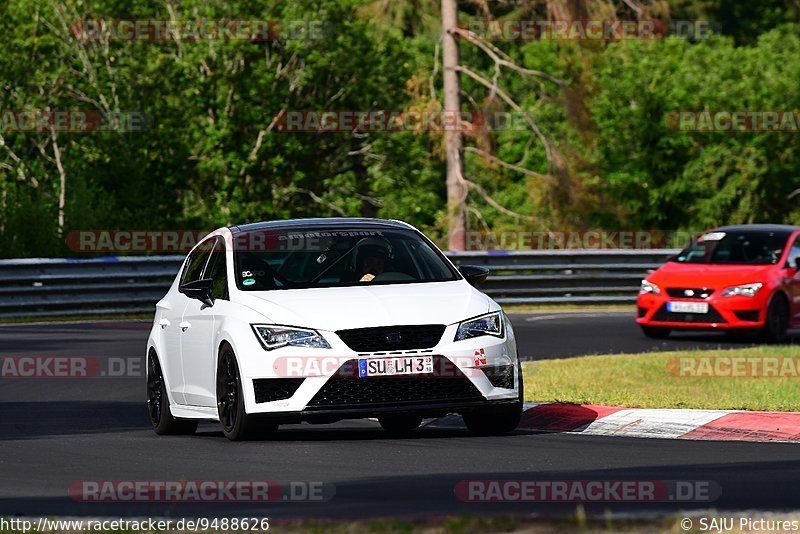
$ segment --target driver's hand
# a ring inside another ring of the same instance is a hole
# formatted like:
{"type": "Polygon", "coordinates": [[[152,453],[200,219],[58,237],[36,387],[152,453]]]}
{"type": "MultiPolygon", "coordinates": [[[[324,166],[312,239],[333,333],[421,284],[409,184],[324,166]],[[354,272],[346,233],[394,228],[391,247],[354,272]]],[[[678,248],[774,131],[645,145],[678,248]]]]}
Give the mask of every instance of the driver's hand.
{"type": "Polygon", "coordinates": [[[371,282],[375,277],[375,275],[368,273],[364,275],[363,275],[359,282],[371,282]]]}

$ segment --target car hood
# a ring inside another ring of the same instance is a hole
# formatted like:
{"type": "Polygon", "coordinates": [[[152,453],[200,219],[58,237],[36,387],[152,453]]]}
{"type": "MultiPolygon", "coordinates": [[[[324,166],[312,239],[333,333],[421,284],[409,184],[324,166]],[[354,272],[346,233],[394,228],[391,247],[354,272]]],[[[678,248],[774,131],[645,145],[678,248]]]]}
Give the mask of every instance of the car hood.
{"type": "Polygon", "coordinates": [[[675,262],[669,262],[647,277],[648,280],[662,287],[711,288],[720,288],[762,281],[775,266],[771,265],[731,265],[709,264],[691,264],[675,262]]]}
{"type": "Polygon", "coordinates": [[[343,329],[391,325],[434,324],[451,324],[488,312],[492,301],[465,281],[461,281],[345,287],[334,288],[295,289],[252,292],[240,292],[237,301],[264,315],[269,322],[332,331],[343,329]]]}

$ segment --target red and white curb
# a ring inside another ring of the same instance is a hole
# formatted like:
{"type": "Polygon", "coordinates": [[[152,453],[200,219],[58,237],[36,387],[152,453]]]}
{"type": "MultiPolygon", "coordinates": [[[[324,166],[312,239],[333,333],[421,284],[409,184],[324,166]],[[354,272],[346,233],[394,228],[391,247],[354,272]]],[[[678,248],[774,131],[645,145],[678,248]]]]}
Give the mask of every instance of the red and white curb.
{"type": "MultiPolygon", "coordinates": [[[[543,403],[545,404],[526,404],[518,429],[548,432],[567,432],[594,435],[624,437],[700,440],[775,442],[800,442],[800,412],[769,412],[717,410],[663,409],[635,409],[605,406],[543,403]]],[[[451,426],[459,420],[459,416],[449,416],[429,423],[433,426],[451,426]]]]}

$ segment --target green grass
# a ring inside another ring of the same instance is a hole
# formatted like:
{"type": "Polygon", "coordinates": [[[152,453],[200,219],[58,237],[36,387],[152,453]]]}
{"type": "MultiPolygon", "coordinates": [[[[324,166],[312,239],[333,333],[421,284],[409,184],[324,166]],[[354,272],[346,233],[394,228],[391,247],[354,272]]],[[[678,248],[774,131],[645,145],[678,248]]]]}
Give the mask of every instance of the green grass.
{"type": "Polygon", "coordinates": [[[764,346],[751,348],[727,350],[689,351],[620,355],[604,355],[532,362],[524,364],[525,400],[536,402],[555,402],[649,408],[675,408],[800,411],[800,377],[709,377],[681,376],[674,366],[678,357],[800,357],[800,347],[782,346],[764,346]]]}

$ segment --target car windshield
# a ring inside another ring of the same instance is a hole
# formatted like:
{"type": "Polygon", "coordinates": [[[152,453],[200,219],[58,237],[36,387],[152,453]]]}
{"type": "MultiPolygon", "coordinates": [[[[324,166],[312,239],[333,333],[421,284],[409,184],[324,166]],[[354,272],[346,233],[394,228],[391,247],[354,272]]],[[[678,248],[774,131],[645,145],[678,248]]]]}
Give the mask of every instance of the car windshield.
{"type": "Polygon", "coordinates": [[[787,244],[790,232],[782,231],[748,230],[724,231],[720,230],[710,232],[700,236],[677,256],[674,261],[685,263],[725,264],[774,264],[779,261],[787,244]]]}
{"type": "Polygon", "coordinates": [[[415,231],[398,229],[337,228],[321,230],[270,229],[250,231],[235,235],[234,244],[237,288],[247,291],[256,291],[363,285],[376,285],[450,281],[460,279],[458,274],[440,252],[415,231]]]}

